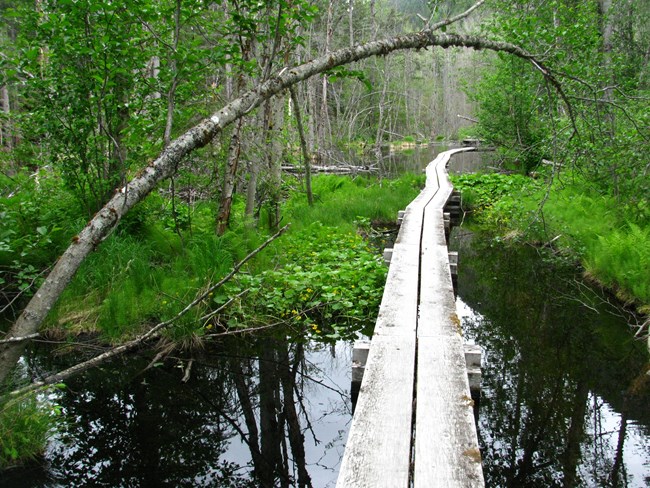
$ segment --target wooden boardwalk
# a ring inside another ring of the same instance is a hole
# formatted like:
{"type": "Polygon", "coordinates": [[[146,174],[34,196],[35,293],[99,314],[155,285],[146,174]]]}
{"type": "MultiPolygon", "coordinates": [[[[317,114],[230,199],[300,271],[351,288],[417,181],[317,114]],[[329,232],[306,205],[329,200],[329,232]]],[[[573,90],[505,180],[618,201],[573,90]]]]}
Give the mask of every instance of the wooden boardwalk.
{"type": "Polygon", "coordinates": [[[337,483],[338,488],[350,487],[387,488],[477,487],[484,486],[481,461],[466,370],[461,327],[456,311],[442,212],[453,190],[445,168],[453,153],[472,149],[464,148],[441,153],[427,168],[426,188],[407,208],[393,251],[389,272],[354,415],[337,483]]]}

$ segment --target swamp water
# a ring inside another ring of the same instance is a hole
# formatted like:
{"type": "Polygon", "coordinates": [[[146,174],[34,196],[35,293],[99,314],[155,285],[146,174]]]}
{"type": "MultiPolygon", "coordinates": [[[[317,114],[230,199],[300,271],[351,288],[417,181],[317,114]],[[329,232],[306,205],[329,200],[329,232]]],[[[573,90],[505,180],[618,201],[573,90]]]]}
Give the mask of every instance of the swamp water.
{"type": "Polygon", "coordinates": [[[484,472],[488,487],[650,487],[650,371],[645,341],[634,340],[620,310],[607,303],[607,296],[585,285],[573,263],[548,262],[548,256],[529,246],[510,247],[490,242],[461,229],[455,229],[450,246],[459,252],[458,309],[467,341],[483,347],[481,393],[478,423],[479,442],[484,461],[484,472]]]}
{"type": "MultiPolygon", "coordinates": [[[[251,336],[240,338],[229,337],[219,347],[192,354],[174,354],[164,362],[151,364],[152,357],[128,357],[69,381],[66,389],[51,394],[65,414],[59,433],[51,440],[43,459],[29,467],[0,473],[1,487],[106,487],[214,486],[218,487],[299,486],[334,487],[351,419],[350,384],[351,345],[343,342],[332,345],[314,343],[297,344],[276,338],[251,336]]],[[[468,340],[483,345],[483,379],[478,423],[487,485],[494,487],[644,487],[650,485],[650,417],[647,368],[648,358],[642,342],[633,342],[623,319],[610,314],[614,309],[588,303],[593,295],[588,288],[577,286],[574,269],[549,265],[533,248],[492,246],[462,229],[456,229],[451,247],[460,251],[458,307],[468,340]]],[[[73,355],[50,356],[51,348],[40,346],[30,351],[21,365],[26,375],[35,377],[64,368],[79,359],[73,355]]],[[[425,153],[422,167],[433,158],[425,153]]]]}

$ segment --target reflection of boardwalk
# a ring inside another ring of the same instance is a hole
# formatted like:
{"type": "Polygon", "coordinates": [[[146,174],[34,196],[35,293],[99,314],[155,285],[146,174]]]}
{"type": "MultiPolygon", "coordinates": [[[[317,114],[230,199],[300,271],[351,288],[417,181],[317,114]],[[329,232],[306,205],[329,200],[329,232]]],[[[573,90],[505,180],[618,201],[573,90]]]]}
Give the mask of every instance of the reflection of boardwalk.
{"type": "Polygon", "coordinates": [[[446,171],[446,165],[452,153],[469,149],[457,149],[442,153],[428,166],[426,188],[407,208],[393,252],[384,294],[338,480],[337,487],[410,487],[472,487],[484,485],[480,456],[466,371],[460,324],[456,311],[446,242],[443,209],[452,192],[446,171]]]}

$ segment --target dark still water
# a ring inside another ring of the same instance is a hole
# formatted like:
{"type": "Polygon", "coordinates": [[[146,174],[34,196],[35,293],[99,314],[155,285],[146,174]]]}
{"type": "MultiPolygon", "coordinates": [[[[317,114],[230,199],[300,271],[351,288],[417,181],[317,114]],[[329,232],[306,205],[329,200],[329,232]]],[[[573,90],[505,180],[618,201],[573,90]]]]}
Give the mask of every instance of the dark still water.
{"type": "MultiPolygon", "coordinates": [[[[168,359],[149,368],[150,359],[130,357],[124,362],[97,370],[69,382],[68,387],[51,398],[63,407],[65,419],[60,431],[52,440],[41,463],[28,469],[9,470],[0,476],[0,486],[23,487],[119,487],[181,487],[334,486],[351,415],[349,393],[351,347],[343,343],[333,346],[318,344],[290,344],[275,338],[228,340],[223,349],[194,354],[187,381],[183,381],[189,365],[188,357],[168,359]]],[[[44,354],[30,358],[32,371],[60,369],[64,363],[53,364],[44,354]]]]}
{"type": "Polygon", "coordinates": [[[525,246],[506,248],[456,228],[453,245],[460,254],[458,307],[467,340],[483,346],[482,393],[479,410],[479,435],[487,485],[495,487],[650,487],[650,395],[647,352],[644,341],[634,341],[625,322],[613,307],[605,305],[597,294],[580,284],[574,265],[549,265],[535,249],[525,246]]]}

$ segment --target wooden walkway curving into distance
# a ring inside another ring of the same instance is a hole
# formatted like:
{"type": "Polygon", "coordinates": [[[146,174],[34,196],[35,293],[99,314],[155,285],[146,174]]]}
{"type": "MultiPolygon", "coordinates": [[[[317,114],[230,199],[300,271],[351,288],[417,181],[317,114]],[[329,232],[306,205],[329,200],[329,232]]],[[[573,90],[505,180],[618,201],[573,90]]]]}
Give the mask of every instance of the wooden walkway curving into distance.
{"type": "Polygon", "coordinates": [[[337,483],[337,488],[357,487],[386,488],[483,487],[484,483],[482,468],[464,355],[462,333],[456,310],[445,232],[443,210],[452,193],[452,187],[447,175],[446,166],[452,154],[473,149],[464,148],[442,152],[427,168],[426,188],[407,208],[394,247],[380,310],[372,339],[358,399],[337,483]]]}

